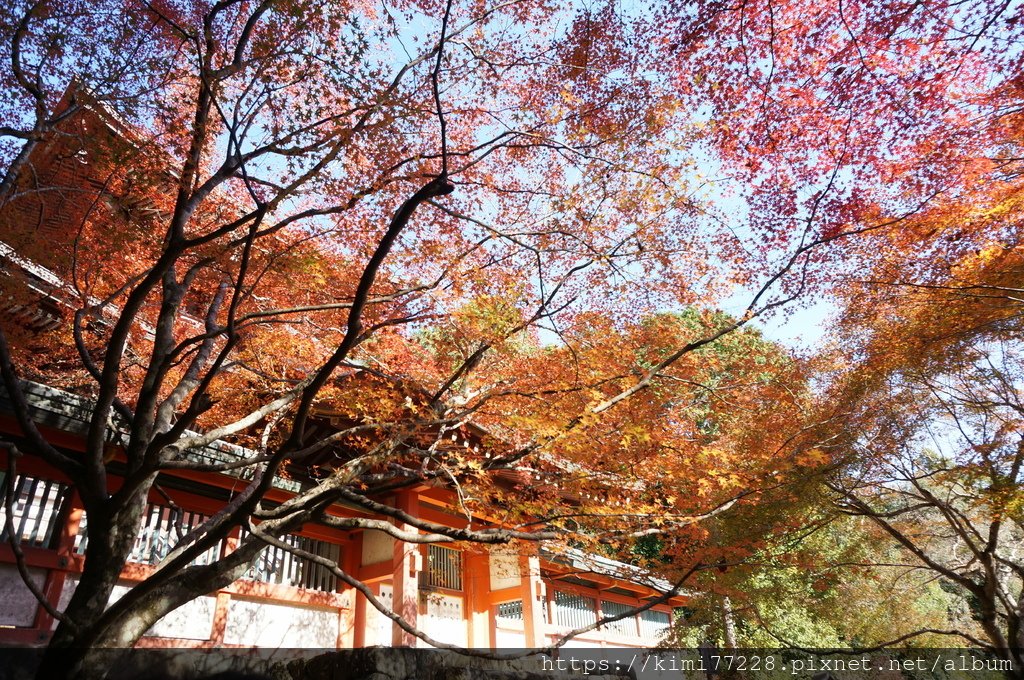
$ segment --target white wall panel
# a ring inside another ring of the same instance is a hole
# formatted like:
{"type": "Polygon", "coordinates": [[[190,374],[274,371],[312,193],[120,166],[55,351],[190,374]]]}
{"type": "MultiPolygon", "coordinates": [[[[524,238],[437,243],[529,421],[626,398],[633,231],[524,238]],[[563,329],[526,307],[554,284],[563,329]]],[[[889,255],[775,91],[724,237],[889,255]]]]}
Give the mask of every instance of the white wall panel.
{"type": "Polygon", "coordinates": [[[433,638],[441,642],[463,646],[468,646],[468,632],[463,597],[436,593],[426,593],[426,614],[420,618],[419,624],[422,630],[433,638]]]}
{"type": "Polygon", "coordinates": [[[518,586],[521,582],[519,554],[494,552],[489,555],[490,590],[499,590],[518,586]]]}
{"type": "Polygon", "coordinates": [[[340,623],[338,611],[309,608],[238,599],[233,598],[229,605],[225,636],[225,643],[268,648],[336,648],[340,623]]]}
{"type": "MultiPolygon", "coordinates": [[[[0,565],[0,625],[23,627],[30,627],[34,624],[38,603],[35,597],[24,583],[16,565],[0,565]]],[[[46,569],[29,567],[28,572],[32,582],[41,589],[45,583],[46,569]]]]}
{"type": "Polygon", "coordinates": [[[394,558],[394,538],[380,531],[374,530],[370,530],[363,533],[363,543],[361,565],[365,566],[382,562],[391,562],[394,558]]]}
{"type": "MultiPolygon", "coordinates": [[[[144,635],[148,637],[161,637],[181,639],[206,640],[210,639],[216,601],[216,597],[206,596],[188,602],[174,610],[154,624],[144,635]]],[[[113,590],[109,601],[111,605],[118,600],[133,587],[132,584],[118,584],[113,590]]],[[[62,600],[66,592],[71,598],[67,586],[62,594],[62,600]]]]}

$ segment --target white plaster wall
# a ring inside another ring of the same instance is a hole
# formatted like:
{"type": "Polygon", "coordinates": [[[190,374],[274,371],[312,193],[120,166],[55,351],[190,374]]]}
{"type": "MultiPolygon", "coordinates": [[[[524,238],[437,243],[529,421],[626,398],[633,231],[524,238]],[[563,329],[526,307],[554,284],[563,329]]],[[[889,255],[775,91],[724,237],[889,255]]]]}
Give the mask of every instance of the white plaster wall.
{"type": "Polygon", "coordinates": [[[499,649],[520,648],[526,648],[526,643],[525,632],[512,631],[500,628],[496,628],[495,633],[495,647],[499,649]]]}
{"type": "Polygon", "coordinates": [[[425,633],[438,641],[467,647],[468,641],[468,634],[467,623],[464,612],[464,601],[462,597],[435,593],[427,593],[426,614],[421,617],[418,624],[425,633]]]}
{"type": "MultiPolygon", "coordinates": [[[[79,576],[70,574],[65,577],[63,586],[58,601],[57,610],[63,612],[69,603],[71,598],[79,583],[79,576]]],[[[56,630],[58,623],[55,619],[51,624],[51,630],[56,630]]]]}
{"type": "Polygon", "coordinates": [[[521,573],[518,554],[494,552],[489,555],[490,590],[498,590],[518,586],[521,582],[521,573]]]}
{"type": "MultiPolygon", "coordinates": [[[[575,637],[570,640],[562,647],[566,649],[573,648],[600,648],[604,646],[600,641],[583,639],[579,637],[575,637]]],[[[551,638],[551,642],[553,643],[560,639],[556,636],[551,638]]]]}
{"type": "MultiPolygon", "coordinates": [[[[373,605],[366,602],[366,623],[365,640],[367,646],[377,645],[382,646],[392,646],[392,621],[379,612],[373,605]]],[[[389,608],[393,608],[393,589],[391,584],[380,584],[377,594],[378,599],[389,608]]]]}
{"type": "Polygon", "coordinates": [[[340,622],[339,611],[285,605],[238,599],[233,598],[229,604],[224,643],[269,648],[336,648],[340,622]]]}
{"type": "Polygon", "coordinates": [[[362,566],[392,561],[394,557],[394,545],[395,539],[387,534],[376,530],[370,530],[363,533],[363,543],[361,561],[362,566]]]}
{"type": "MultiPolygon", "coordinates": [[[[199,640],[208,640],[211,633],[215,610],[216,598],[212,596],[204,596],[188,602],[174,610],[154,624],[144,635],[148,637],[158,637],[199,640]]],[[[132,588],[133,584],[119,584],[113,589],[109,603],[113,604],[132,588]]]]}
{"type": "MultiPolygon", "coordinates": [[[[0,565],[0,625],[23,627],[31,627],[34,623],[38,605],[37,601],[24,582],[15,565],[0,565]]],[[[44,586],[47,569],[28,567],[28,574],[33,583],[40,588],[44,586]]]]}
{"type": "Polygon", "coordinates": [[[216,597],[205,596],[196,599],[183,605],[155,623],[145,635],[150,636],[185,639],[209,640],[214,618],[216,602],[216,597]]]}

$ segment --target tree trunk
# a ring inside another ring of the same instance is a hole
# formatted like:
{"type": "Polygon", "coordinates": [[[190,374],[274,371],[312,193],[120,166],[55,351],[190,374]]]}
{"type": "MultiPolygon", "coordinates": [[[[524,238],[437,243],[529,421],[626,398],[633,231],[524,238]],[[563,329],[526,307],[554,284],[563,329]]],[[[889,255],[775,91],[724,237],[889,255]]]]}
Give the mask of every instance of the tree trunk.
{"type": "Polygon", "coordinates": [[[722,601],[722,607],[723,625],[725,648],[729,650],[736,650],[737,644],[734,617],[729,596],[723,596],[722,601]]]}
{"type": "Polygon", "coordinates": [[[66,619],[58,624],[43,656],[36,676],[40,679],[75,677],[80,662],[88,650],[96,644],[98,625],[107,609],[112,594],[135,543],[146,506],[146,500],[155,475],[145,483],[111,516],[107,508],[87,508],[89,540],[83,571],[75,591],[63,613],[66,619]]]}

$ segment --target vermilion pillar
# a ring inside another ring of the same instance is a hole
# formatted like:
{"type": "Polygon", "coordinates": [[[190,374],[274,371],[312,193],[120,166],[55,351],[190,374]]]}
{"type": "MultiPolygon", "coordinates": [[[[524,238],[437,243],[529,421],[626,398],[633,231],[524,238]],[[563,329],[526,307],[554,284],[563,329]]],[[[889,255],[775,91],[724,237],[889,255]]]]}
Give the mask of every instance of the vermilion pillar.
{"type": "MultiPolygon", "coordinates": [[[[422,558],[418,545],[396,540],[394,548],[393,597],[393,611],[413,626],[417,625],[419,602],[418,574],[422,567],[422,558]]],[[[418,496],[410,492],[401,492],[397,498],[397,507],[413,517],[418,516],[418,496]]],[[[394,624],[392,634],[392,646],[416,646],[417,638],[394,624]]],[[[398,527],[403,530],[413,532],[418,531],[410,525],[398,523],[398,527]]]]}
{"type": "Polygon", "coordinates": [[[466,561],[465,568],[466,576],[465,580],[466,606],[468,629],[468,645],[473,648],[492,648],[490,617],[490,578],[488,554],[468,551],[465,554],[466,561]]]}
{"type": "Polygon", "coordinates": [[[523,618],[526,647],[533,648],[543,646],[546,642],[545,637],[544,608],[546,604],[545,588],[541,577],[540,562],[538,555],[521,555],[520,560],[521,588],[523,607],[523,618]]]}

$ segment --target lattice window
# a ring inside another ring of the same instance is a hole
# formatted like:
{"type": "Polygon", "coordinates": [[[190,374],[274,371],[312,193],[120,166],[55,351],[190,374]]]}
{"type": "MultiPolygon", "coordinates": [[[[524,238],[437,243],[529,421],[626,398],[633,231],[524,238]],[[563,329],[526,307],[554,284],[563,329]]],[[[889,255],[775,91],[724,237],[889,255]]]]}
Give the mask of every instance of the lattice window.
{"type": "Polygon", "coordinates": [[[501,603],[497,605],[497,618],[512,621],[524,621],[523,600],[516,600],[509,602],[501,603]]]}
{"type": "Polygon", "coordinates": [[[664,636],[670,625],[670,616],[668,612],[649,610],[640,613],[640,636],[646,640],[657,640],[664,636]]]}
{"type": "MultiPolygon", "coordinates": [[[[17,475],[14,480],[14,491],[12,501],[12,522],[23,546],[46,548],[53,548],[58,538],[58,531],[62,524],[63,510],[69,496],[69,487],[59,482],[22,475],[17,475]]],[[[0,541],[4,542],[8,541],[7,522],[7,474],[0,471],[0,541]]]]}
{"type": "Polygon", "coordinates": [[[421,587],[437,587],[461,591],[463,587],[463,563],[461,551],[432,544],[428,546],[427,567],[421,574],[421,587]]]}
{"type": "MultiPolygon", "coordinates": [[[[144,512],[134,546],[128,557],[129,562],[154,565],[162,561],[177,544],[194,529],[207,520],[208,516],[179,508],[149,503],[144,512]]],[[[74,549],[77,554],[85,554],[89,540],[87,515],[83,513],[74,549]]],[[[209,564],[219,559],[222,551],[222,541],[217,543],[195,558],[190,564],[209,564]]]]}
{"type": "MultiPolygon", "coordinates": [[[[252,567],[244,577],[252,580],[318,591],[333,592],[337,590],[338,579],[330,568],[322,564],[294,554],[276,546],[268,545],[255,559],[252,567]]],[[[280,538],[282,542],[308,553],[325,558],[334,564],[338,564],[340,557],[340,546],[329,542],[296,535],[287,535],[280,538]]]]}
{"type": "MultiPolygon", "coordinates": [[[[629,616],[610,623],[605,624],[608,629],[618,634],[636,637],[637,633],[637,625],[635,616],[629,616]]],[[[603,616],[616,616],[627,613],[634,608],[629,605],[611,601],[604,600],[601,604],[603,616]]]]}
{"type": "Polygon", "coordinates": [[[567,592],[556,591],[554,599],[555,609],[555,621],[557,625],[573,628],[578,628],[595,623],[597,619],[596,615],[594,598],[567,592]]]}

